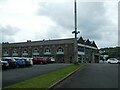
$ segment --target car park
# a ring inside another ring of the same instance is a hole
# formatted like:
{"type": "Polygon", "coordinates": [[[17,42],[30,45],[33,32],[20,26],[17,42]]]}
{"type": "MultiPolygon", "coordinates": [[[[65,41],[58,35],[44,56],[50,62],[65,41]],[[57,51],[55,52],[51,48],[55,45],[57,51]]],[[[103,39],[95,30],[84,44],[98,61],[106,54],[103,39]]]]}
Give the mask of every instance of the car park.
{"type": "Polygon", "coordinates": [[[47,62],[48,61],[44,58],[46,57],[34,57],[33,60],[33,64],[46,64],[47,62]]]}
{"type": "Polygon", "coordinates": [[[103,60],[99,60],[99,63],[104,63],[104,61],[103,60]]]}
{"type": "Polygon", "coordinates": [[[16,59],[17,66],[18,68],[25,67],[25,60],[22,58],[18,57],[14,57],[15,61],[16,59]]]}
{"type": "Polygon", "coordinates": [[[107,61],[107,63],[114,64],[118,64],[119,62],[119,60],[115,58],[109,58],[107,61]]]}
{"type": "Polygon", "coordinates": [[[27,58],[30,62],[31,67],[33,64],[33,58],[27,58]]]}
{"type": "Polygon", "coordinates": [[[6,68],[11,69],[16,68],[29,67],[33,65],[33,58],[23,57],[4,57],[0,58],[0,65],[1,67],[0,68],[3,69],[8,69],[6,68]]]}
{"type": "Polygon", "coordinates": [[[0,71],[2,68],[1,57],[0,60],[0,71]]]}
{"type": "Polygon", "coordinates": [[[53,57],[49,57],[45,60],[47,60],[47,63],[55,63],[55,59],[53,57]]]}
{"type": "Polygon", "coordinates": [[[9,67],[9,63],[6,61],[2,61],[0,58],[0,65],[1,65],[3,70],[10,68],[9,67]]]}
{"type": "Polygon", "coordinates": [[[118,57],[117,60],[118,60],[118,64],[120,64],[120,57],[118,57]]]}
{"type": "Polygon", "coordinates": [[[9,68],[16,68],[17,66],[17,64],[14,58],[12,57],[2,57],[2,61],[7,61],[9,65],[9,68]]]}
{"type": "Polygon", "coordinates": [[[23,57],[23,58],[25,62],[25,66],[28,67],[33,65],[33,58],[27,58],[23,57]]]}

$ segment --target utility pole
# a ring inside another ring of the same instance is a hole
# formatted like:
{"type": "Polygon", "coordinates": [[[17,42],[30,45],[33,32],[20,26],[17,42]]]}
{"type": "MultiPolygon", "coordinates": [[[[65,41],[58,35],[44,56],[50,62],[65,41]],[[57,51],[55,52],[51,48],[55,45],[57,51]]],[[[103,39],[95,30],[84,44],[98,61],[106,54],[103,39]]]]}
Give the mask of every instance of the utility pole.
{"type": "Polygon", "coordinates": [[[77,32],[77,11],[76,0],[74,0],[74,24],[75,28],[74,29],[76,30],[71,33],[75,34],[74,43],[74,63],[78,63],[78,51],[77,38],[77,34],[80,32],[77,32]]]}

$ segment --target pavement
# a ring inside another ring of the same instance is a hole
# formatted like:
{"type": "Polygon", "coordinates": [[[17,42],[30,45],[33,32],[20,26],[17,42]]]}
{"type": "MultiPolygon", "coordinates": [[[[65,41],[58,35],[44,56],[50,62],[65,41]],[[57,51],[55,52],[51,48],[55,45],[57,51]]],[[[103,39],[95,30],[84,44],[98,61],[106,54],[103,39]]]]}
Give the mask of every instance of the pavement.
{"type": "Polygon", "coordinates": [[[2,70],[0,70],[0,90],[1,90],[2,86],[2,70]]]}
{"type": "Polygon", "coordinates": [[[102,89],[106,88],[110,88],[114,89],[118,88],[118,74],[119,76],[118,71],[119,70],[118,68],[118,64],[98,64],[92,63],[94,64],[90,63],[92,64],[87,64],[87,66],[81,70],[82,69],[80,69],[74,73],[74,74],[67,78],[63,81],[58,84],[57,84],[51,89],[64,88],[104,88],[102,89]]]}

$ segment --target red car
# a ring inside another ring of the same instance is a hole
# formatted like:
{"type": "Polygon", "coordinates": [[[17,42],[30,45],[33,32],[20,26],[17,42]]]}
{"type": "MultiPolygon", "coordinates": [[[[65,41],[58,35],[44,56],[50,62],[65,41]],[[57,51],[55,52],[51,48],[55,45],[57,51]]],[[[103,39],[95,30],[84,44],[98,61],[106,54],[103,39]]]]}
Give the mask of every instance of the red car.
{"type": "Polygon", "coordinates": [[[43,57],[36,57],[34,58],[33,59],[33,64],[46,64],[47,62],[47,60],[43,57]]]}

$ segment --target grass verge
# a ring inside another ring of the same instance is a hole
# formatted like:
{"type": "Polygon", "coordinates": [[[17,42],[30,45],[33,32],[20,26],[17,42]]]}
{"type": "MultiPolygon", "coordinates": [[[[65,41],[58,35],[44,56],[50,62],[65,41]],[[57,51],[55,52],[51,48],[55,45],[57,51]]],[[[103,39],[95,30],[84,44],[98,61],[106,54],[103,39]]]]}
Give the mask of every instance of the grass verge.
{"type": "Polygon", "coordinates": [[[81,68],[87,64],[80,64],[78,65],[73,65],[65,67],[55,71],[42,75],[28,80],[23,81],[19,83],[14,84],[10,86],[3,88],[3,90],[9,88],[47,88],[52,85],[52,84],[56,82],[62,78],[66,76],[70,73],[79,68],[81,68]]]}

